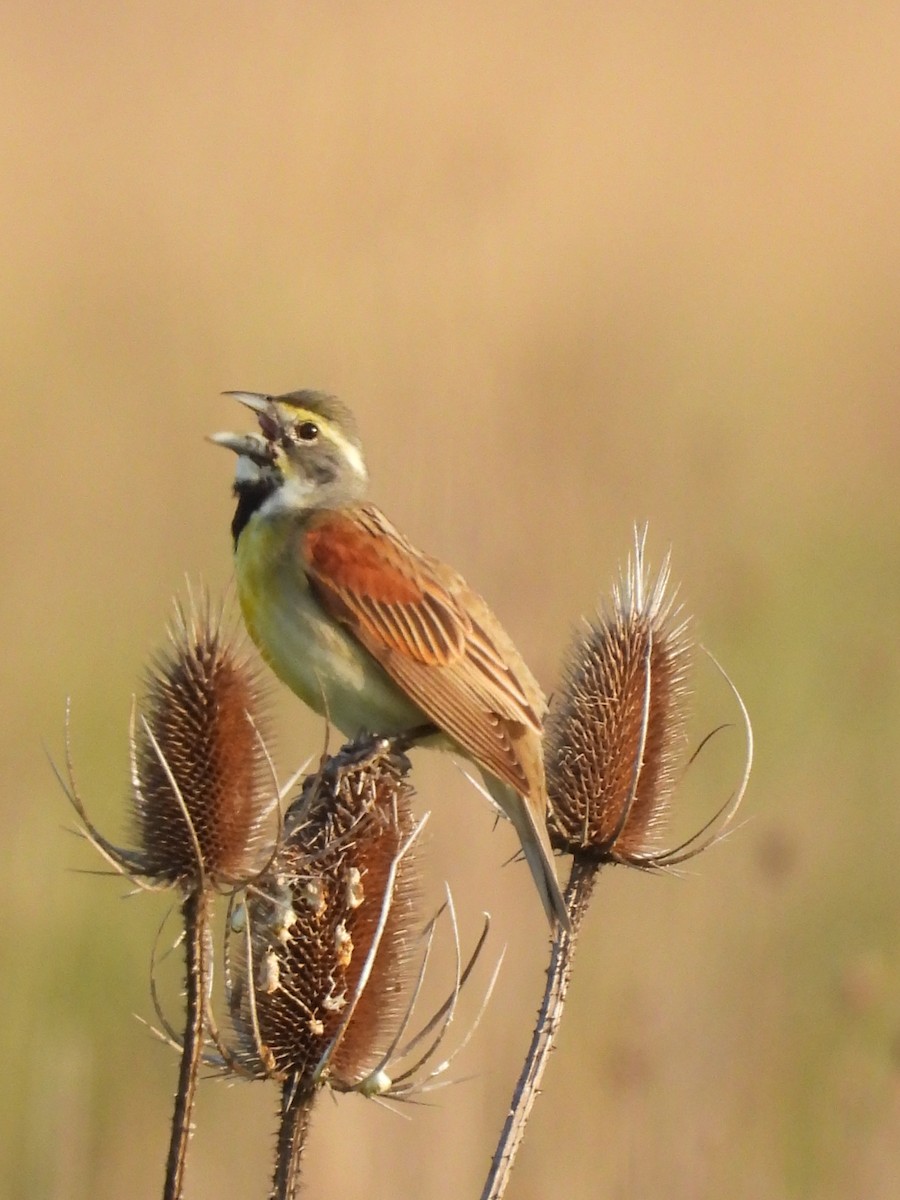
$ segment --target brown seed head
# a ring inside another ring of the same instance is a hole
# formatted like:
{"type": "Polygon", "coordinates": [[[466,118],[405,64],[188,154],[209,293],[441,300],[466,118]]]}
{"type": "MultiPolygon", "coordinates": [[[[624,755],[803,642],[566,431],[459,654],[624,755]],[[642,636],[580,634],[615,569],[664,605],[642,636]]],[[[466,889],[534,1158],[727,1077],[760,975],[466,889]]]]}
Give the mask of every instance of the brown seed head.
{"type": "Polygon", "coordinates": [[[328,1077],[345,1090],[362,1081],[379,1061],[401,1013],[410,978],[419,885],[409,844],[414,831],[407,760],[383,740],[371,739],[347,747],[306,780],[300,797],[287,812],[283,845],[269,866],[232,910],[230,1005],[238,1062],[253,1075],[296,1080],[300,1091],[312,1090],[328,1077]]]}
{"type": "Polygon", "coordinates": [[[261,698],[257,674],[222,626],[221,614],[212,614],[207,601],[198,610],[179,608],[170,629],[171,647],[159,656],[148,674],[146,694],[132,741],[133,805],[146,876],[191,887],[203,877],[223,887],[245,880],[258,870],[265,817],[271,811],[273,786],[260,730],[261,698]]]}
{"type": "Polygon", "coordinates": [[[679,619],[669,588],[668,560],[653,583],[648,580],[644,559],[644,534],[636,534],[635,551],[613,592],[612,603],[576,636],[564,662],[561,690],[550,710],[545,735],[545,758],[549,798],[551,842],[558,849],[599,861],[637,862],[648,851],[661,822],[685,740],[685,680],[691,648],[684,621],[679,619]]]}

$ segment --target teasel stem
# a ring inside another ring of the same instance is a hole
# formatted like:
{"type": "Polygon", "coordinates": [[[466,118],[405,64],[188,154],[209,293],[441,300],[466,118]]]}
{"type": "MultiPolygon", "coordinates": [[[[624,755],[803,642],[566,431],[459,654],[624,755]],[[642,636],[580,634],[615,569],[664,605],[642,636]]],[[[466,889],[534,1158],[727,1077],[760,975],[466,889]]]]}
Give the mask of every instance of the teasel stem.
{"type": "Polygon", "coordinates": [[[186,981],[185,1018],[180,1066],[172,1120],[163,1196],[163,1200],[179,1200],[183,1194],[184,1178],[188,1146],[193,1129],[192,1118],[196,1095],[198,1075],[203,1052],[204,1017],[210,988],[209,892],[204,888],[198,887],[187,895],[182,906],[186,981]]]}
{"type": "Polygon", "coordinates": [[[729,687],[741,713],[746,740],[746,756],[739,786],[706,824],[678,846],[657,850],[649,844],[674,789],[677,755],[684,738],[687,657],[691,645],[668,588],[668,558],[652,585],[648,580],[644,557],[646,530],[635,530],[634,554],[613,591],[613,603],[576,638],[565,663],[560,697],[548,721],[545,743],[551,840],[556,848],[573,855],[570,876],[564,895],[571,928],[558,928],[552,944],[545,988],[534,1031],[480,1200],[502,1200],[558,1032],[572,974],[577,939],[602,865],[619,862],[646,870],[668,869],[693,857],[724,837],[744,796],[752,761],[752,727],[740,694],[712,655],[708,656],[729,687]]]}
{"type": "Polygon", "coordinates": [[[312,1110],[317,1094],[315,1090],[300,1090],[297,1077],[293,1077],[282,1084],[279,1129],[276,1144],[275,1165],[270,1200],[293,1200],[299,1195],[302,1159],[311,1122],[312,1110]]]}
{"type": "Polygon", "coordinates": [[[504,1194],[559,1029],[572,972],[575,947],[582,921],[590,902],[598,872],[597,864],[583,859],[574,859],[564,899],[570,920],[570,929],[560,929],[553,941],[545,990],[532,1038],[492,1162],[480,1200],[498,1200],[504,1194]]]}

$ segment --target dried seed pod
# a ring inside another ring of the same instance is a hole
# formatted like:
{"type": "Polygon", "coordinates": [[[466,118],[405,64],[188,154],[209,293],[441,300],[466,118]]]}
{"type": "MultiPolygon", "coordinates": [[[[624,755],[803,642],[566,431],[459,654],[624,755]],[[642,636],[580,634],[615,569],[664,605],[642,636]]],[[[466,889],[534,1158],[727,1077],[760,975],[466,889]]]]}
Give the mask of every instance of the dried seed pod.
{"type": "Polygon", "coordinates": [[[132,739],[132,799],[145,875],[185,886],[203,876],[223,888],[245,880],[259,868],[264,821],[272,808],[273,783],[261,731],[261,694],[255,670],[222,626],[221,614],[213,614],[207,601],[199,609],[178,607],[170,631],[170,648],[158,656],[148,674],[146,694],[132,739]]]}
{"type": "Polygon", "coordinates": [[[400,1018],[411,975],[419,886],[411,847],[417,832],[411,809],[411,789],[406,781],[410,763],[383,739],[370,739],[345,748],[305,783],[301,795],[286,813],[283,841],[269,868],[251,884],[233,908],[230,923],[230,1013],[237,1040],[232,1056],[250,1075],[295,1081],[299,1094],[312,1091],[328,1077],[343,1089],[361,1083],[381,1060],[386,1042],[400,1018]]]}
{"type": "Polygon", "coordinates": [[[187,895],[216,886],[228,890],[256,875],[272,843],[266,824],[277,804],[276,785],[264,738],[263,695],[256,672],[233,633],[224,627],[222,617],[205,598],[199,606],[176,603],[175,616],[169,628],[170,648],[157,656],[148,671],[145,699],[132,719],[129,744],[131,761],[131,816],[139,844],[133,849],[116,846],[92,822],[76,785],[68,737],[69,711],[67,707],[66,772],[58,778],[81,821],[83,834],[119,872],[148,888],[179,886],[187,895]]]}
{"type": "Polygon", "coordinates": [[[653,583],[648,579],[644,559],[644,534],[636,534],[634,555],[613,591],[613,603],[576,636],[564,664],[561,690],[549,714],[545,736],[545,758],[550,806],[550,837],[555,848],[598,861],[638,862],[648,853],[672,790],[685,739],[686,675],[690,660],[691,643],[670,592],[668,558],[653,583]]]}

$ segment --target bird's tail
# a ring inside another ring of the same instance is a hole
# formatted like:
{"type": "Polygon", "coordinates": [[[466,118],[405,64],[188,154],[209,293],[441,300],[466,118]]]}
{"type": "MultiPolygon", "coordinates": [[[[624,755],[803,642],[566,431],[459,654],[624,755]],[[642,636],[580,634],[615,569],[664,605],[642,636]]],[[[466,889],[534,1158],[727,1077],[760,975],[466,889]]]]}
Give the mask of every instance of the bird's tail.
{"type": "Polygon", "coordinates": [[[557,881],[549,839],[545,823],[537,819],[528,800],[517,793],[514,789],[485,773],[483,778],[490,795],[511,821],[519,837],[524,856],[531,873],[552,931],[558,923],[566,931],[570,928],[569,916],[557,881]]]}

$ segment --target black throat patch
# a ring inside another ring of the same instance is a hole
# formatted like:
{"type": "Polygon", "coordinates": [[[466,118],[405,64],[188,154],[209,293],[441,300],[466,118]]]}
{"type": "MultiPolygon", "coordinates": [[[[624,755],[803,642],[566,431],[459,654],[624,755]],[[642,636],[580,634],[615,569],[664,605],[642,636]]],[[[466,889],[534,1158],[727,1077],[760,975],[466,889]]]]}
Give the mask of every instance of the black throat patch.
{"type": "Polygon", "coordinates": [[[276,489],[278,482],[269,472],[263,471],[257,480],[234,484],[234,493],[237,499],[237,505],[231,525],[231,531],[235,549],[242,532],[253,515],[276,489]]]}

